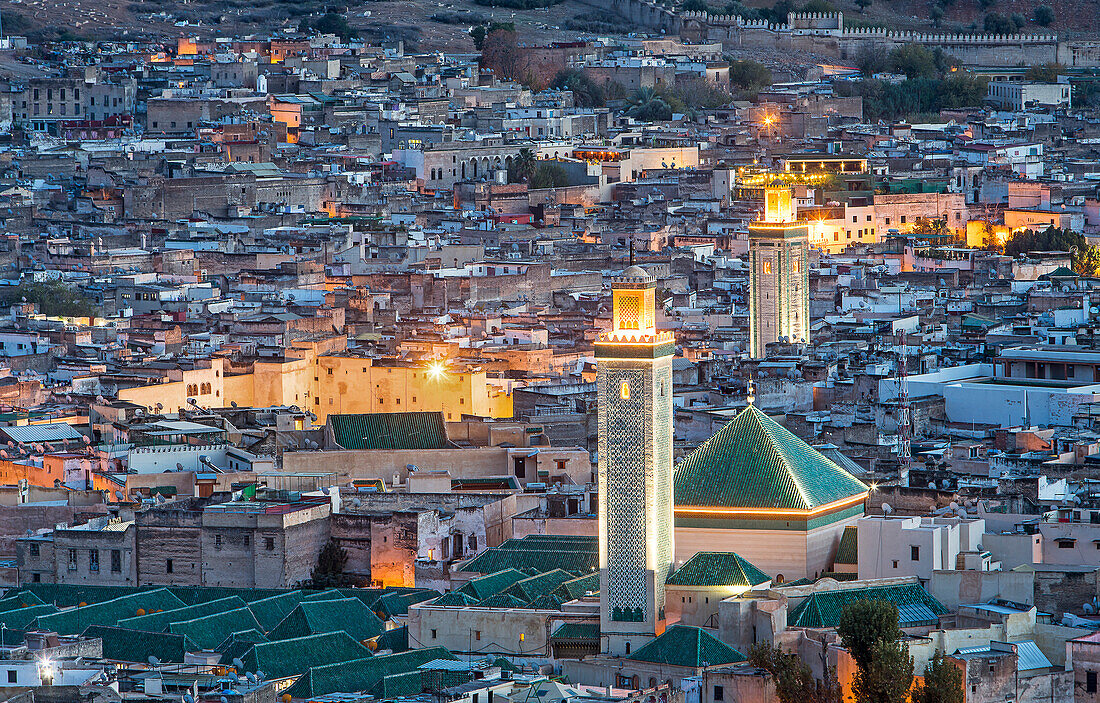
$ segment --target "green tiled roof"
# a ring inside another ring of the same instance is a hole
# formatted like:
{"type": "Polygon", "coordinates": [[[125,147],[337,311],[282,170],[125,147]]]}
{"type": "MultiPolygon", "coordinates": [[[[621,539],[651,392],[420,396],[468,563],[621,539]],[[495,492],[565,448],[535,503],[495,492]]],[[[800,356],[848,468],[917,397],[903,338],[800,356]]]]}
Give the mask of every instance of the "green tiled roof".
{"type": "Polygon", "coordinates": [[[32,593],[46,603],[51,603],[60,607],[76,606],[83,602],[89,604],[98,603],[152,590],[162,590],[157,587],[98,586],[66,584],[51,584],[39,583],[23,585],[15,591],[7,593],[7,597],[12,597],[18,594],[27,593],[32,593]]]}
{"type": "Polygon", "coordinates": [[[262,589],[219,587],[185,587],[173,586],[169,589],[175,595],[189,605],[214,600],[218,600],[233,596],[237,596],[247,603],[289,592],[289,589],[262,589]]]}
{"type": "Polygon", "coordinates": [[[560,610],[566,600],[554,594],[543,594],[525,604],[524,608],[535,610],[560,610]]]}
{"type": "Polygon", "coordinates": [[[600,627],[599,623],[564,623],[552,632],[551,639],[593,640],[598,641],[600,637],[600,627]]]}
{"type": "Polygon", "coordinates": [[[375,449],[430,449],[451,448],[456,446],[447,439],[444,420],[442,412],[398,412],[393,413],[341,414],[329,415],[329,421],[336,443],[348,450],[375,449]]]}
{"type": "Polygon", "coordinates": [[[573,579],[574,575],[560,569],[556,569],[551,571],[537,574],[512,584],[503,592],[528,602],[544,595],[548,595],[564,583],[573,579]]]}
{"type": "Polygon", "coordinates": [[[379,650],[390,650],[395,653],[403,652],[409,650],[408,629],[407,625],[402,627],[390,629],[386,631],[377,638],[377,646],[379,650]]]}
{"type": "Polygon", "coordinates": [[[509,540],[498,547],[488,549],[461,565],[461,570],[488,574],[511,568],[535,572],[547,572],[558,568],[578,576],[593,573],[598,568],[598,555],[595,538],[584,538],[583,541],[564,540],[560,542],[509,540]]]}
{"type": "Polygon", "coordinates": [[[381,699],[390,700],[396,698],[416,696],[424,692],[424,673],[417,670],[387,676],[371,689],[372,694],[381,699]]]}
{"type": "Polygon", "coordinates": [[[735,553],[729,552],[698,552],[672,574],[666,582],[670,585],[697,586],[726,586],[751,588],[769,582],[771,578],[755,566],[735,553]]]}
{"type": "Polygon", "coordinates": [[[372,653],[344,631],[256,644],[241,658],[247,672],[263,671],[267,678],[280,678],[304,673],[313,667],[370,658],[372,653]]]}
{"type": "Polygon", "coordinates": [[[375,613],[386,619],[408,614],[408,606],[438,597],[438,592],[427,589],[416,589],[403,592],[396,592],[388,593],[380,597],[369,606],[375,613]]]}
{"type": "Polygon", "coordinates": [[[36,605],[41,605],[45,602],[32,592],[27,591],[0,599],[0,612],[6,612],[36,605]]]}
{"type": "Polygon", "coordinates": [[[354,598],[339,599],[300,603],[282,622],[269,632],[270,640],[288,639],[321,633],[343,631],[357,641],[361,642],[382,634],[385,628],[383,623],[361,600],[354,598]]]}
{"type": "Polygon", "coordinates": [[[515,569],[509,568],[474,579],[465,584],[458,591],[478,599],[483,599],[501,592],[518,582],[527,578],[527,574],[515,569]]]}
{"type": "Polygon", "coordinates": [[[511,608],[521,608],[525,606],[526,602],[510,595],[502,594],[495,594],[482,600],[477,603],[477,607],[488,608],[500,608],[504,609],[511,608]]]}
{"type": "Polygon", "coordinates": [[[432,605],[449,606],[457,606],[462,607],[474,605],[478,602],[477,598],[461,591],[451,591],[436,599],[432,605]]]}
{"type": "Polygon", "coordinates": [[[743,654],[722,642],[701,628],[681,625],[674,625],[659,636],[640,648],[627,658],[632,660],[659,663],[675,666],[692,667],[702,667],[733,663],[747,660],[743,654]]]}
{"type": "Polygon", "coordinates": [[[257,630],[253,629],[240,632],[235,632],[231,634],[213,650],[223,653],[222,663],[231,663],[234,658],[238,658],[254,644],[271,641],[264,634],[257,630]]]}
{"type": "Polygon", "coordinates": [[[599,591],[599,573],[595,572],[587,575],[572,579],[561,584],[554,593],[564,598],[575,599],[583,597],[589,593],[595,593],[599,591]]]}
{"type": "Polygon", "coordinates": [[[675,475],[675,502],[677,506],[696,506],[746,508],[777,508],[811,510],[817,507],[865,493],[868,489],[864,484],[829,460],[754,406],[749,406],[713,436],[688,455],[677,468],[675,475]]]}
{"type": "Polygon", "coordinates": [[[137,615],[140,609],[146,613],[158,610],[176,609],[183,606],[183,602],[166,589],[141,591],[110,600],[65,610],[37,618],[36,626],[41,629],[49,630],[62,634],[79,634],[92,625],[113,624],[124,618],[137,615]]]}
{"type": "Polygon", "coordinates": [[[353,692],[373,690],[386,677],[417,671],[419,666],[436,659],[456,660],[455,656],[443,647],[433,647],[392,654],[334,664],[313,666],[290,687],[285,692],[296,698],[314,697],[340,692],[353,692]]]}
{"type": "Polygon", "coordinates": [[[249,607],[253,612],[254,616],[261,626],[261,631],[268,632],[286,617],[308,594],[300,590],[293,590],[248,603],[249,607]]]}
{"type": "Polygon", "coordinates": [[[260,628],[251,610],[246,607],[187,620],[169,623],[168,632],[186,635],[203,649],[214,649],[233,633],[247,630],[260,628]]]}
{"type": "Polygon", "coordinates": [[[903,627],[931,621],[948,612],[947,608],[932,596],[918,583],[886,586],[831,590],[814,592],[791,610],[788,616],[788,626],[811,628],[836,628],[845,606],[860,600],[879,600],[891,603],[899,607],[899,622],[903,627]]]}
{"type": "Polygon", "coordinates": [[[186,652],[200,649],[184,635],[160,633],[101,625],[92,625],[84,630],[82,636],[86,638],[101,638],[103,642],[103,657],[110,660],[147,664],[151,656],[164,663],[182,663],[186,652]]]}
{"type": "Polygon", "coordinates": [[[834,562],[835,564],[852,565],[857,565],[858,543],[858,528],[854,525],[849,525],[845,529],[842,535],[834,562]]]}
{"type": "Polygon", "coordinates": [[[169,625],[174,622],[179,622],[246,607],[244,602],[238,595],[226,598],[199,603],[181,608],[151,613],[141,616],[123,618],[118,621],[118,627],[155,632],[163,632],[167,630],[169,625]]]}
{"type": "Polygon", "coordinates": [[[43,604],[7,611],[0,614],[0,622],[6,627],[17,629],[28,629],[35,622],[38,617],[59,612],[58,608],[50,604],[43,604]]]}

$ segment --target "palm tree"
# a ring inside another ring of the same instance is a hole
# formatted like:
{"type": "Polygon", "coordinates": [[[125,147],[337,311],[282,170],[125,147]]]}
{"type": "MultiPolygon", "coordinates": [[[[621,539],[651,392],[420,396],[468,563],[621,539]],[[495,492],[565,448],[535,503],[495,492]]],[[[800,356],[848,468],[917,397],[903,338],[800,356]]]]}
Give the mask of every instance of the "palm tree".
{"type": "Polygon", "coordinates": [[[533,151],[529,148],[521,148],[512,161],[510,177],[514,182],[529,182],[533,176],[537,165],[537,159],[533,151]]]}
{"type": "Polygon", "coordinates": [[[627,115],[636,119],[649,122],[654,121],[670,120],[672,116],[672,109],[659,93],[653,87],[644,87],[635,91],[628,101],[630,106],[627,110],[627,115]]]}

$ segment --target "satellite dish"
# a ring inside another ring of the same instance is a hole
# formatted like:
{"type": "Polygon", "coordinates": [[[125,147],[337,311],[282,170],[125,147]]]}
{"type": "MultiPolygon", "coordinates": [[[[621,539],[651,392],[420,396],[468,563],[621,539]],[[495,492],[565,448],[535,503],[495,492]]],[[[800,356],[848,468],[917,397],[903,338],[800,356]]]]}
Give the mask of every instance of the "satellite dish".
{"type": "Polygon", "coordinates": [[[894,509],[887,503],[883,503],[882,506],[883,512],[888,515],[893,513],[894,509]]]}
{"type": "Polygon", "coordinates": [[[256,675],[258,680],[261,681],[265,678],[265,673],[261,670],[257,670],[256,675]]]}
{"type": "Polygon", "coordinates": [[[243,661],[239,658],[234,658],[232,661],[233,665],[239,670],[244,670],[244,665],[243,661]]]}
{"type": "Polygon", "coordinates": [[[156,657],[151,655],[148,657],[148,661],[152,666],[156,666],[160,664],[160,660],[156,657]]]}
{"type": "Polygon", "coordinates": [[[183,463],[177,462],[176,465],[176,469],[179,471],[183,471],[185,470],[182,464],[183,463]]]}

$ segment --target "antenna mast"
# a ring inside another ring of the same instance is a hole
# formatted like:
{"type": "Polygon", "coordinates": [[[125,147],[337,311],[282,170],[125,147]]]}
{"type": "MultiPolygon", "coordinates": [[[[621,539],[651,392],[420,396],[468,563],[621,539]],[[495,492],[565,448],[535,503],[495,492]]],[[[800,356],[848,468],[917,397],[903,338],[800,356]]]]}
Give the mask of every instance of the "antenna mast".
{"type": "Polygon", "coordinates": [[[907,365],[907,352],[906,331],[898,331],[898,348],[896,370],[898,414],[897,449],[899,464],[899,478],[903,485],[909,486],[909,473],[911,461],[911,439],[912,435],[911,418],[911,409],[908,386],[907,365]]]}

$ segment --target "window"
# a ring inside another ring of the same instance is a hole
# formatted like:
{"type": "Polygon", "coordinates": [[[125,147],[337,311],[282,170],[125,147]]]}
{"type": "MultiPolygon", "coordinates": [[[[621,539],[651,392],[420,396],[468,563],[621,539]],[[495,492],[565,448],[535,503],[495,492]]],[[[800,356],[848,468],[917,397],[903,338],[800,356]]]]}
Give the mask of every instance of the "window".
{"type": "Polygon", "coordinates": [[[474,634],[475,636],[475,640],[480,641],[481,639],[481,631],[479,630],[475,630],[474,634]]]}
{"type": "Polygon", "coordinates": [[[92,549],[89,553],[89,567],[90,571],[95,572],[99,572],[99,554],[98,550],[92,549]]]}
{"type": "Polygon", "coordinates": [[[274,551],[275,541],[273,537],[265,537],[264,539],[265,551],[274,551]]]}
{"type": "Polygon", "coordinates": [[[468,538],[468,545],[470,550],[476,551],[477,547],[477,539],[476,535],[470,535],[468,538]]]}
{"type": "Polygon", "coordinates": [[[17,683],[17,671],[9,669],[7,672],[7,679],[8,683],[17,683]]]}
{"type": "Polygon", "coordinates": [[[68,571],[76,571],[77,567],[77,553],[76,549],[68,549],[68,571]]]}
{"type": "Polygon", "coordinates": [[[222,545],[222,535],[216,533],[215,538],[215,547],[216,549],[220,549],[222,545]]]}
{"type": "Polygon", "coordinates": [[[724,701],[724,691],[722,686],[718,686],[714,686],[713,699],[715,701],[724,701]]]}
{"type": "Polygon", "coordinates": [[[1087,693],[1093,693],[1097,692],[1097,672],[1093,671],[1086,671],[1086,681],[1085,685],[1087,693]]]}
{"type": "Polygon", "coordinates": [[[895,569],[897,569],[899,564],[898,560],[893,560],[892,563],[892,567],[895,569]]]}
{"type": "Polygon", "coordinates": [[[630,399],[630,385],[628,381],[622,381],[620,388],[620,395],[621,399],[626,400],[630,399]]]}
{"type": "Polygon", "coordinates": [[[33,573],[32,576],[32,582],[36,583],[40,583],[41,581],[41,574],[39,573],[33,573]]]}
{"type": "Polygon", "coordinates": [[[1076,539],[1057,539],[1056,544],[1058,549],[1071,549],[1075,547],[1076,539]]]}
{"type": "Polygon", "coordinates": [[[39,557],[40,553],[40,549],[38,544],[32,543],[29,548],[30,556],[35,557],[39,557]]]}
{"type": "Polygon", "coordinates": [[[772,268],[771,261],[766,260],[762,262],[762,266],[763,274],[768,275],[772,274],[772,268]]]}
{"type": "Polygon", "coordinates": [[[436,639],[437,637],[437,631],[436,629],[432,629],[431,632],[431,637],[432,639],[436,639]]]}
{"type": "Polygon", "coordinates": [[[920,561],[919,550],[919,546],[915,545],[911,545],[911,561],[920,561]]]}
{"type": "Polygon", "coordinates": [[[121,573],[121,554],[120,550],[111,550],[111,573],[121,573]]]}
{"type": "Polygon", "coordinates": [[[173,560],[171,559],[167,559],[166,562],[166,573],[170,573],[169,574],[173,573],[173,560]]]}

